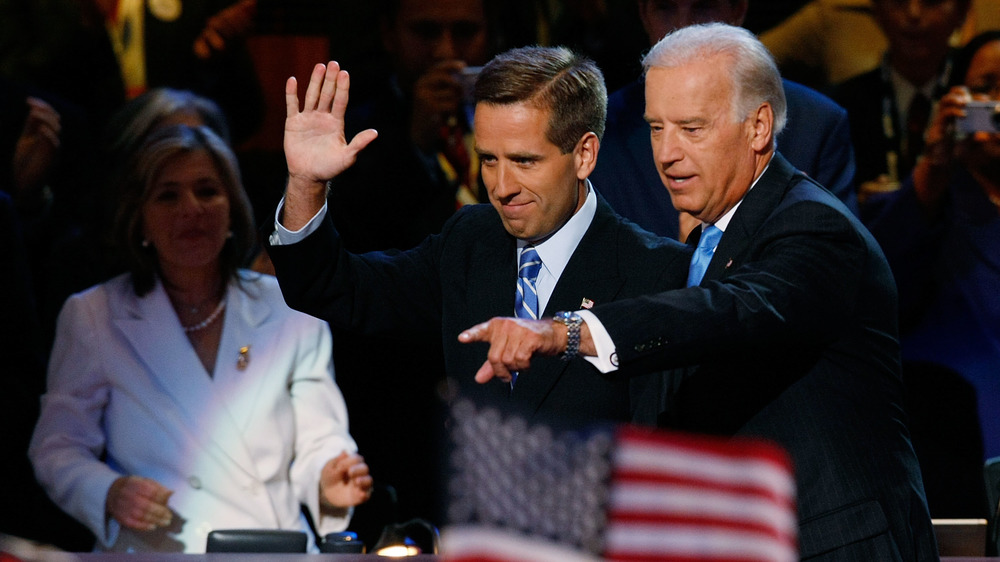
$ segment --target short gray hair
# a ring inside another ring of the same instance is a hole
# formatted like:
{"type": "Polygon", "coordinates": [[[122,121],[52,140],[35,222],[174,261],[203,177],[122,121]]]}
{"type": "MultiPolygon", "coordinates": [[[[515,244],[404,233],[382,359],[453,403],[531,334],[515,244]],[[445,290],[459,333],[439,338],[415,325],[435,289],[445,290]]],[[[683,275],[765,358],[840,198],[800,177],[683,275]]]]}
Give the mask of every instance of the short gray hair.
{"type": "Polygon", "coordinates": [[[669,33],[652,48],[643,59],[643,67],[645,72],[654,67],[676,67],[715,55],[727,55],[733,63],[729,65],[730,77],[734,86],[734,119],[741,121],[763,103],[770,103],[774,113],[773,137],[777,137],[786,124],[787,109],[782,80],[773,57],[764,45],[750,32],[743,28],[720,23],[710,23],[684,27],[669,33]]]}

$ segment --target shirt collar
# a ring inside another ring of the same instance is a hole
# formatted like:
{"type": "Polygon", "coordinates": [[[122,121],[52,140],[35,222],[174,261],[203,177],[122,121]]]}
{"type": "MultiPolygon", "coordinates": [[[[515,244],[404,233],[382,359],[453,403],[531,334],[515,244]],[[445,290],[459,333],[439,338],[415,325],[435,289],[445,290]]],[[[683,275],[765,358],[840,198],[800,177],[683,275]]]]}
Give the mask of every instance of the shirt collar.
{"type": "MultiPolygon", "coordinates": [[[[542,267],[555,279],[559,279],[569,260],[591,224],[596,214],[597,197],[588,178],[586,182],[587,189],[584,204],[564,225],[542,242],[533,244],[542,262],[542,267]]],[[[518,252],[527,245],[528,241],[518,240],[517,244],[518,252]]]]}

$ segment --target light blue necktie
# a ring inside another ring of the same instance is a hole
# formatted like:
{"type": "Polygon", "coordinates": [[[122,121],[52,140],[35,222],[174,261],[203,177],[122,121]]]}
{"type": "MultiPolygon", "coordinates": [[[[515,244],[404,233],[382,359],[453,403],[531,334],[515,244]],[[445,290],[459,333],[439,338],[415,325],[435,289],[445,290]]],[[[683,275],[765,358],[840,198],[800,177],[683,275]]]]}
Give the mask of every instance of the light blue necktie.
{"type": "MultiPolygon", "coordinates": [[[[517,318],[537,319],[539,314],[536,284],[537,277],[541,268],[541,261],[534,247],[529,245],[523,248],[519,260],[517,289],[515,299],[515,314],[517,318]]],[[[511,387],[512,389],[518,376],[518,372],[512,372],[511,387]]]]}
{"type": "Polygon", "coordinates": [[[688,287],[697,286],[701,281],[713,256],[719,241],[723,233],[721,230],[713,225],[704,226],[704,228],[691,261],[687,285],[688,287]]]}

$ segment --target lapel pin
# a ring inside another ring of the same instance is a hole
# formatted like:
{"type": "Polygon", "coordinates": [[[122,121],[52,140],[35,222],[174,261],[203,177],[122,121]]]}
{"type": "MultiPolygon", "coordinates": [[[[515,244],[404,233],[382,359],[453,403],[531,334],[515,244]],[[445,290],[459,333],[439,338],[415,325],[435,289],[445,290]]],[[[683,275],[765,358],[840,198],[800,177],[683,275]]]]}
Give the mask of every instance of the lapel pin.
{"type": "Polygon", "coordinates": [[[587,310],[591,309],[594,305],[594,301],[588,298],[583,298],[580,307],[583,309],[587,309],[587,310]]]}
{"type": "Polygon", "coordinates": [[[725,267],[726,269],[730,268],[733,264],[733,260],[734,259],[730,258],[727,263],[725,267]]]}
{"type": "Polygon", "coordinates": [[[247,368],[250,361],[250,345],[240,347],[239,354],[237,359],[236,366],[239,371],[243,371],[247,368]]]}

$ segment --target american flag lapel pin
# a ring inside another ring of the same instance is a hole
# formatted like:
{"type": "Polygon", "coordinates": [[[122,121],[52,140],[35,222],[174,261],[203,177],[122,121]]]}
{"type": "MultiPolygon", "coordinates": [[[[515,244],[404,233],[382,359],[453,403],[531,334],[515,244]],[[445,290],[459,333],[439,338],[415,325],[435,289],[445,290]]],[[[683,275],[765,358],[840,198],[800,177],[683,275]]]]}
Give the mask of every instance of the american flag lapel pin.
{"type": "Polygon", "coordinates": [[[594,303],[594,301],[588,298],[583,298],[581,303],[580,308],[589,310],[593,307],[594,303]]]}
{"type": "Polygon", "coordinates": [[[733,264],[733,260],[734,259],[730,258],[727,263],[725,267],[726,269],[730,268],[733,264]]]}

